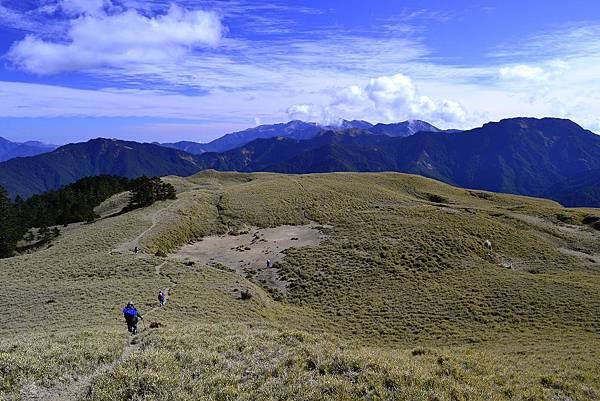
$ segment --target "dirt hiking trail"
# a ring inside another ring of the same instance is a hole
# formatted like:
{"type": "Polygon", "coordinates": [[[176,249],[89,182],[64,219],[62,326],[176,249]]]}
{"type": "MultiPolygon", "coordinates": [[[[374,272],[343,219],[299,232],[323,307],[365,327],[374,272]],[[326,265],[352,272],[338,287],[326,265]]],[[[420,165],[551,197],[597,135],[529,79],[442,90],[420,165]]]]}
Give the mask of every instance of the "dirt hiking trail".
{"type": "MultiPolygon", "coordinates": [[[[103,375],[111,372],[124,362],[132,355],[141,348],[143,338],[150,333],[152,329],[141,323],[143,329],[137,335],[126,338],[124,343],[123,350],[119,357],[111,363],[103,365],[87,375],[74,375],[67,383],[60,383],[55,386],[50,388],[42,387],[32,384],[25,386],[21,391],[21,399],[24,401],[77,401],[85,399],[89,393],[92,385],[95,380],[103,375]]],[[[155,273],[169,278],[171,282],[172,286],[163,289],[167,300],[170,300],[171,289],[175,287],[177,283],[170,275],[163,272],[162,269],[168,261],[164,261],[155,267],[155,273]]],[[[146,318],[162,307],[157,306],[147,311],[144,315],[146,318]]]]}
{"type": "MultiPolygon", "coordinates": [[[[94,380],[103,375],[111,372],[130,357],[134,352],[138,351],[141,347],[143,337],[149,332],[145,330],[141,333],[125,340],[123,351],[120,356],[112,363],[103,365],[87,375],[74,375],[69,382],[61,383],[51,388],[41,387],[34,384],[25,386],[21,392],[22,401],[74,401],[83,400],[88,394],[94,380]]],[[[147,315],[156,309],[156,308],[147,312],[147,315]]]]}
{"type": "Polygon", "coordinates": [[[186,199],[179,199],[160,209],[151,214],[151,226],[149,227],[132,240],[122,243],[108,253],[133,253],[136,247],[141,251],[144,249],[140,242],[146,235],[154,229],[160,222],[162,217],[172,209],[180,205],[186,199]]]}

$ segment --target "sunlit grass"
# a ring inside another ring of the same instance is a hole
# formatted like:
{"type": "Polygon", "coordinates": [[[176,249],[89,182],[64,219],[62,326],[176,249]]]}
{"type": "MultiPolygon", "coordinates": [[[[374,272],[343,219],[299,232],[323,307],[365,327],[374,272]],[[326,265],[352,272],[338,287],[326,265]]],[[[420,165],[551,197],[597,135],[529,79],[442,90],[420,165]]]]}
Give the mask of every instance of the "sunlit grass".
{"type": "MultiPolygon", "coordinates": [[[[139,348],[119,366],[95,379],[89,400],[293,399],[520,400],[591,400],[600,398],[600,316],[600,266],[561,252],[560,247],[591,254],[600,252],[599,232],[581,221],[595,209],[564,209],[550,201],[452,188],[431,180],[399,174],[331,174],[299,176],[207,172],[186,179],[170,178],[181,191],[177,199],[65,231],[49,249],[0,261],[0,291],[7,299],[0,311],[0,398],[18,399],[21,387],[34,383],[46,387],[95,371],[93,367],[117,361],[128,337],[119,308],[132,300],[146,317],[139,348]],[[157,250],[169,252],[186,243],[210,234],[239,231],[245,224],[269,228],[285,224],[305,224],[311,220],[321,224],[327,237],[319,246],[288,250],[286,258],[276,265],[290,285],[286,296],[279,302],[264,287],[231,271],[152,256],[157,250]],[[114,250],[147,230],[140,243],[149,253],[138,255],[114,250]],[[166,309],[157,310],[156,292],[167,287],[172,291],[166,309]],[[488,238],[494,245],[491,254],[482,244],[488,238]],[[253,297],[241,301],[241,291],[248,290],[253,297]],[[148,329],[152,322],[161,324],[158,329],[148,329]]],[[[119,199],[112,199],[102,208],[109,211],[119,205],[119,199]]]]}

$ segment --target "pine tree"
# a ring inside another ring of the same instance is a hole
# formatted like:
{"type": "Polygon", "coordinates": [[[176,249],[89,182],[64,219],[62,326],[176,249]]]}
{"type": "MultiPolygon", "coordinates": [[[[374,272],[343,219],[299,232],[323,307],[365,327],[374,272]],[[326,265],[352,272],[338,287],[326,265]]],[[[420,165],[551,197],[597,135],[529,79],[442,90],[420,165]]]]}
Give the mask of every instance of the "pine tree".
{"type": "Polygon", "coordinates": [[[23,229],[18,226],[13,204],[11,202],[5,189],[0,186],[0,257],[8,257],[13,255],[17,243],[23,234],[23,229]]]}
{"type": "Polygon", "coordinates": [[[138,208],[150,206],[157,201],[169,199],[176,199],[176,192],[174,187],[170,183],[165,183],[158,177],[149,178],[144,176],[131,181],[131,194],[127,209],[128,210],[132,210],[138,208]]]}

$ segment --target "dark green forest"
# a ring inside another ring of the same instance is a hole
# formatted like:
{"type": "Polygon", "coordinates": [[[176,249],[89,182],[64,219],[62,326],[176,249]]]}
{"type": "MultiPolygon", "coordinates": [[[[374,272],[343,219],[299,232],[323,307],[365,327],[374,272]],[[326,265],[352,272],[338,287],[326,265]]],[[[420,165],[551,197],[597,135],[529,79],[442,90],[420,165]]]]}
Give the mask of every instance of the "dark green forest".
{"type": "Polygon", "coordinates": [[[131,191],[130,199],[125,211],[152,205],[156,201],[176,198],[176,193],[175,189],[171,184],[165,183],[158,177],[153,177],[151,178],[143,176],[130,181],[128,189],[131,191]]]}
{"type": "Polygon", "coordinates": [[[11,257],[17,250],[17,243],[26,236],[28,241],[33,241],[36,237],[28,230],[34,227],[38,228],[38,239],[40,243],[46,243],[60,234],[58,226],[51,230],[47,227],[67,225],[73,223],[86,221],[90,222],[99,217],[94,211],[95,207],[113,195],[125,191],[131,191],[129,203],[123,212],[150,205],[159,200],[174,199],[176,195],[175,190],[171,184],[165,183],[158,177],[140,177],[132,180],[122,177],[107,175],[102,175],[91,177],[85,177],[60,189],[33,196],[25,200],[17,196],[12,202],[6,190],[0,186],[0,257],[11,257]]]}

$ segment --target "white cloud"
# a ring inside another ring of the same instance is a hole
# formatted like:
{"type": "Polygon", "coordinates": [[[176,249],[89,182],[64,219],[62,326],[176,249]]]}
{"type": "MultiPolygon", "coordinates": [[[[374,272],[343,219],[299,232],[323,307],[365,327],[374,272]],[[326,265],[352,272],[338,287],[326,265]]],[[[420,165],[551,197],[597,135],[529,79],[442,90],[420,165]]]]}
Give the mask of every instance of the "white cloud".
{"type": "Polygon", "coordinates": [[[353,85],[335,94],[333,101],[325,105],[305,104],[292,105],[287,111],[289,116],[295,118],[315,120],[322,123],[331,123],[344,119],[364,119],[379,122],[395,122],[410,119],[422,119],[433,123],[456,124],[462,125],[466,122],[467,113],[458,102],[446,99],[437,101],[425,96],[421,95],[409,77],[403,74],[397,74],[390,76],[386,76],[370,79],[367,84],[363,86],[353,85]]]}
{"type": "Polygon", "coordinates": [[[565,55],[578,57],[596,54],[600,51],[600,24],[591,24],[587,22],[582,22],[569,25],[565,25],[549,31],[539,33],[523,40],[523,42],[518,45],[512,42],[497,47],[488,55],[501,59],[521,60],[524,59],[549,59],[566,56],[565,55]]]}
{"type": "Polygon", "coordinates": [[[539,65],[520,64],[504,66],[499,69],[499,77],[506,80],[540,82],[548,81],[552,79],[560,77],[563,73],[569,69],[569,63],[559,59],[551,59],[539,65]]]}
{"type": "Polygon", "coordinates": [[[330,121],[330,120],[326,114],[326,108],[314,105],[308,104],[297,104],[289,107],[286,112],[290,119],[295,120],[312,121],[316,121],[322,123],[331,123],[337,121],[334,117],[334,121],[330,121]]]}
{"type": "Polygon", "coordinates": [[[223,30],[219,16],[215,13],[198,10],[188,11],[173,4],[166,14],[148,18],[134,10],[130,10],[114,15],[91,15],[90,10],[97,12],[100,5],[89,0],[69,0],[68,4],[75,10],[87,13],[71,21],[67,43],[46,41],[31,34],[13,45],[8,54],[8,58],[17,66],[27,71],[38,74],[53,74],[66,71],[85,70],[106,66],[118,68],[138,64],[152,64],[176,60],[189,53],[193,48],[207,46],[216,46],[221,39],[223,30]]]}
{"type": "Polygon", "coordinates": [[[501,77],[507,79],[515,79],[538,80],[543,80],[548,79],[549,75],[543,68],[535,66],[531,66],[523,64],[518,65],[510,66],[500,68],[499,72],[501,77]]]}

